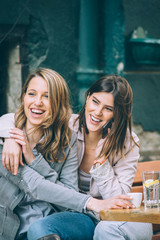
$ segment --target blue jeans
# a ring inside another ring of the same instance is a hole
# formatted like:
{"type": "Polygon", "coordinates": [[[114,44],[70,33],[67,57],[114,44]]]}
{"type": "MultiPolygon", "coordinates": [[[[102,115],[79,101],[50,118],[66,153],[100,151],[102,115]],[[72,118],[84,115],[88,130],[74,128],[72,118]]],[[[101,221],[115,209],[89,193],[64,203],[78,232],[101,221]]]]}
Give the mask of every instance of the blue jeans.
{"type": "Polygon", "coordinates": [[[88,216],[84,214],[75,212],[61,212],[59,213],[55,213],[46,217],[43,218],[33,223],[30,227],[27,233],[27,236],[28,240],[36,240],[41,237],[55,233],[59,235],[62,240],[92,240],[93,238],[94,231],[95,227],[95,225],[92,219],[88,216]]]}
{"type": "Polygon", "coordinates": [[[152,238],[152,224],[148,223],[128,222],[102,221],[100,222],[99,222],[95,229],[95,231],[93,239],[96,240],[151,240],[152,238]]]}

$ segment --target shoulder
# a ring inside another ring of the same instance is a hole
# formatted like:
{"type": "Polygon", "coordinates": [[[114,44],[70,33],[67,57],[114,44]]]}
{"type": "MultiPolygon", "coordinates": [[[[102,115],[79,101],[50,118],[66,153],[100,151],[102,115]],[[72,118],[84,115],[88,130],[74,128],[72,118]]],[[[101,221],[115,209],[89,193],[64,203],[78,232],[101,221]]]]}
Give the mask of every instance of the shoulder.
{"type": "MultiPolygon", "coordinates": [[[[131,147],[131,143],[130,138],[131,136],[128,128],[127,131],[125,141],[125,146],[126,148],[130,148],[131,147]]],[[[135,144],[136,143],[139,144],[139,139],[135,132],[132,131],[132,136],[134,140],[132,142],[132,146],[135,146],[135,144]],[[135,142],[134,144],[134,141],[135,141],[135,142]]]]}
{"type": "MultiPolygon", "coordinates": [[[[132,136],[134,140],[134,141],[138,143],[139,141],[139,139],[136,133],[132,131],[132,136]]],[[[127,130],[126,137],[126,141],[130,141],[130,133],[128,128],[127,130]]]]}
{"type": "Polygon", "coordinates": [[[138,143],[139,141],[139,139],[135,132],[132,131],[132,134],[134,141],[138,143]]]}
{"type": "Polygon", "coordinates": [[[14,118],[15,114],[13,113],[9,113],[5,114],[0,117],[0,121],[2,122],[2,121],[6,122],[4,121],[14,121],[14,118]]]}
{"type": "Polygon", "coordinates": [[[70,145],[72,146],[77,140],[77,133],[72,130],[71,131],[71,136],[70,145]]]}
{"type": "Polygon", "coordinates": [[[69,126],[71,129],[72,130],[77,133],[78,133],[79,123],[78,119],[75,123],[75,121],[78,116],[78,114],[72,114],[72,115],[69,121],[69,126]]]}
{"type": "Polygon", "coordinates": [[[9,132],[10,128],[14,127],[14,113],[10,113],[6,114],[0,117],[0,136],[3,137],[9,137],[9,132]]]}

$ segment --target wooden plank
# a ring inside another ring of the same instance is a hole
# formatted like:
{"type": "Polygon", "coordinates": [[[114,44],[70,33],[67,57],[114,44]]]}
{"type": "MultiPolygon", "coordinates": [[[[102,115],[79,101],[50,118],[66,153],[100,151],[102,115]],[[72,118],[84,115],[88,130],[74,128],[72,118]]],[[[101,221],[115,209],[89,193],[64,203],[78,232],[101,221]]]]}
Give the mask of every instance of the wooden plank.
{"type": "Polygon", "coordinates": [[[112,221],[120,221],[139,222],[144,222],[149,223],[160,224],[160,213],[159,209],[145,209],[142,205],[142,207],[134,209],[114,209],[104,210],[100,211],[100,218],[101,220],[112,221]]]}
{"type": "Polygon", "coordinates": [[[131,190],[131,192],[142,192],[143,194],[143,186],[142,185],[140,186],[133,186],[131,190]]]}
{"type": "Polygon", "coordinates": [[[154,160],[156,161],[139,162],[137,166],[137,171],[134,179],[134,183],[142,183],[142,172],[145,171],[160,171],[160,161],[158,160],[154,160]]]}

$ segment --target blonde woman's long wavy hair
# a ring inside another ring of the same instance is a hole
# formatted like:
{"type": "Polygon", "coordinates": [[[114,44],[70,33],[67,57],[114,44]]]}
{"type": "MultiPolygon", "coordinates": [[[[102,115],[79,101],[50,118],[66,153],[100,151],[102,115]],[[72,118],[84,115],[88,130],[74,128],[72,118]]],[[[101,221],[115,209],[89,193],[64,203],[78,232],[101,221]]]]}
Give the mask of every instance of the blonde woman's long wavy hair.
{"type": "Polygon", "coordinates": [[[51,108],[51,115],[39,126],[34,131],[41,129],[43,133],[44,138],[36,146],[38,150],[44,157],[47,161],[56,162],[63,161],[65,158],[65,148],[70,145],[71,131],[69,127],[69,120],[71,116],[71,110],[69,102],[69,97],[68,88],[66,83],[62,76],[55,71],[47,68],[41,68],[30,74],[27,79],[22,90],[21,97],[21,103],[15,115],[15,127],[22,129],[25,127],[26,120],[26,116],[24,110],[24,97],[26,93],[29,84],[32,78],[37,77],[35,76],[41,77],[47,82],[48,86],[48,95],[51,108]],[[62,159],[58,159],[59,157],[58,150],[61,150],[63,155],[62,159]]]}
{"type": "MultiPolygon", "coordinates": [[[[112,124],[111,131],[108,133],[99,156],[98,157],[106,156],[107,159],[111,155],[113,157],[119,153],[121,153],[124,158],[125,140],[127,132],[127,129],[129,129],[130,135],[130,143],[132,149],[132,141],[139,147],[139,146],[134,140],[132,134],[132,101],[133,97],[132,90],[129,84],[126,79],[120,76],[116,75],[108,75],[100,78],[90,87],[86,93],[86,100],[87,96],[91,96],[93,93],[104,92],[108,93],[112,93],[114,98],[113,123],[112,124]]],[[[83,127],[85,131],[88,135],[89,132],[87,128],[85,117],[85,103],[81,110],[77,119],[79,119],[79,129],[80,131],[83,127]]]]}

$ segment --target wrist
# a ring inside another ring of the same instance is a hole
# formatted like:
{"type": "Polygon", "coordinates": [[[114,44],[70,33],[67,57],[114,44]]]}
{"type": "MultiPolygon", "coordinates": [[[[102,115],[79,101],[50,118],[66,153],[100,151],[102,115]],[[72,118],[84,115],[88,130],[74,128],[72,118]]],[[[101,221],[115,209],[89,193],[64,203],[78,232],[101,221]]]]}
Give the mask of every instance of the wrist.
{"type": "Polygon", "coordinates": [[[90,198],[87,203],[86,208],[87,210],[91,210],[96,212],[97,209],[96,208],[97,202],[98,200],[94,198],[90,198]]]}
{"type": "Polygon", "coordinates": [[[26,158],[26,162],[29,166],[35,159],[35,156],[33,155],[34,156],[29,156],[31,157],[27,160],[26,158]]]}

